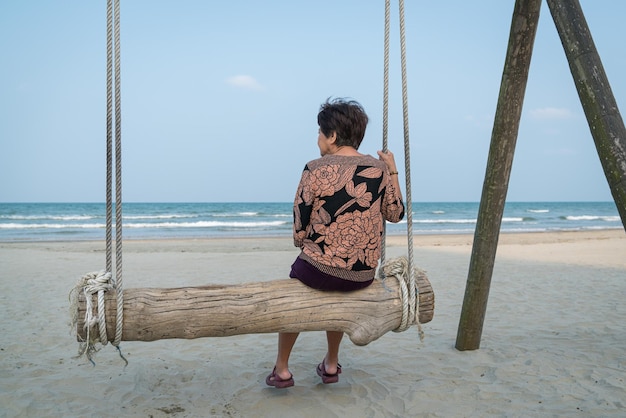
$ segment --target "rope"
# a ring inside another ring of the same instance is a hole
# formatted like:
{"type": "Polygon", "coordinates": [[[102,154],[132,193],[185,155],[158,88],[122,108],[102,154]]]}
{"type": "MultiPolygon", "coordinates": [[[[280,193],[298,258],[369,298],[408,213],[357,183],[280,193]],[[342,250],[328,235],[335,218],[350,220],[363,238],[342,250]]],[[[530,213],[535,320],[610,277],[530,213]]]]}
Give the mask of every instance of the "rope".
{"type": "MultiPolygon", "coordinates": [[[[390,22],[390,0],[385,0],[385,19],[384,42],[384,76],[383,109],[383,128],[382,151],[386,152],[388,148],[388,118],[389,74],[389,44],[390,22]]],[[[386,256],[386,222],[383,222],[382,242],[381,251],[381,265],[384,264],[386,256]]]]}
{"type": "Polygon", "coordinates": [[[115,285],[117,293],[116,331],[113,345],[119,348],[119,344],[122,338],[123,316],[122,255],[122,158],[121,135],[121,88],[120,65],[120,9],[119,0],[115,0],[114,32],[115,54],[115,121],[116,135],[115,139],[116,153],[116,256],[116,276],[115,285]]]}
{"type": "MultiPolygon", "coordinates": [[[[105,346],[108,342],[106,327],[105,292],[109,291],[115,287],[111,272],[107,272],[103,270],[88,273],[81,278],[70,292],[70,312],[72,313],[71,326],[73,330],[77,330],[78,318],[78,302],[79,294],[83,292],[86,303],[86,310],[84,320],[84,328],[86,332],[86,339],[80,342],[77,358],[85,355],[91,363],[95,366],[93,358],[95,353],[100,350],[99,344],[105,346]],[[97,316],[93,315],[93,294],[97,294],[97,316]],[[99,331],[98,335],[93,335],[90,330],[97,325],[99,331]]],[[[120,356],[128,366],[128,361],[123,355],[119,346],[116,347],[120,356]]]]}
{"type": "Polygon", "coordinates": [[[122,160],[121,133],[121,88],[120,65],[120,9],[119,0],[107,0],[107,76],[106,151],[106,251],[105,270],[85,274],[70,293],[72,316],[72,327],[75,331],[77,322],[78,296],[81,290],[85,294],[86,304],[85,324],[87,339],[80,344],[78,356],[85,354],[94,366],[93,355],[100,349],[96,346],[98,342],[104,346],[108,343],[106,324],[104,292],[116,289],[117,301],[115,335],[113,343],[123,360],[128,364],[122,353],[119,345],[121,341],[123,328],[122,243],[122,160]],[[116,215],[115,226],[115,245],[116,249],[115,262],[116,272],[114,280],[112,274],[112,218],[113,206],[112,201],[113,131],[115,131],[115,188],[116,192],[115,211],[116,215]],[[97,293],[97,317],[93,316],[93,293],[97,293]],[[99,339],[91,334],[91,327],[98,326],[99,339]],[[115,121],[113,124],[113,106],[115,110],[115,121]],[[113,90],[115,94],[115,102],[113,105],[113,90]]]}
{"type": "MultiPolygon", "coordinates": [[[[399,0],[399,13],[401,56],[402,92],[404,139],[405,172],[406,188],[406,210],[407,224],[408,258],[403,258],[392,260],[388,263],[385,262],[385,235],[387,231],[383,230],[383,245],[381,249],[381,261],[383,278],[391,276],[396,277],[400,285],[403,304],[403,312],[401,324],[397,330],[398,332],[406,330],[413,323],[417,323],[420,334],[420,339],[423,339],[423,333],[419,321],[417,288],[415,277],[416,273],[414,267],[413,232],[410,158],[410,145],[407,78],[406,62],[405,22],[404,17],[404,0],[399,0]]],[[[383,127],[383,151],[387,151],[388,133],[389,55],[390,11],[390,0],[386,0],[385,5],[384,69],[383,127]]]]}
{"type": "Polygon", "coordinates": [[[122,158],[121,135],[121,84],[120,61],[120,7],[119,0],[107,0],[107,151],[106,164],[107,168],[106,185],[106,271],[112,272],[112,178],[112,138],[113,128],[115,128],[115,189],[116,193],[115,210],[116,217],[115,224],[115,241],[116,253],[115,260],[116,272],[115,288],[117,292],[117,303],[115,337],[112,344],[118,348],[122,337],[123,321],[123,292],[122,279],[123,275],[122,252],[123,237],[122,232],[122,158]],[[115,123],[113,126],[113,89],[115,94],[115,123]]]}
{"type": "Polygon", "coordinates": [[[121,134],[121,87],[120,52],[120,7],[119,0],[107,0],[107,129],[106,133],[107,139],[107,148],[106,165],[107,169],[106,184],[106,271],[112,272],[112,174],[112,132],[115,127],[115,189],[116,193],[115,210],[116,217],[115,224],[115,239],[116,255],[115,259],[116,273],[115,288],[117,292],[117,302],[116,329],[113,345],[118,348],[122,337],[123,321],[123,292],[122,279],[123,275],[122,252],[123,239],[122,232],[122,157],[121,134]],[[113,89],[115,93],[115,123],[113,126],[113,89]],[[113,84],[113,72],[114,74],[114,87],[113,84]]]}
{"type": "Polygon", "coordinates": [[[106,263],[105,268],[108,272],[112,271],[112,175],[112,143],[113,121],[112,117],[113,111],[113,96],[112,91],[113,77],[112,60],[113,62],[112,43],[113,36],[112,33],[113,20],[112,15],[112,0],[108,0],[107,5],[107,93],[106,136],[106,263]]]}
{"type": "Polygon", "coordinates": [[[409,266],[409,260],[405,257],[401,257],[389,260],[381,267],[384,275],[383,283],[386,278],[393,277],[397,280],[400,288],[401,298],[403,308],[401,322],[397,329],[392,330],[395,332],[402,332],[406,330],[413,324],[417,324],[420,340],[423,341],[424,335],[419,319],[419,295],[414,292],[411,292],[411,288],[416,289],[416,277],[424,272],[415,268],[411,269],[409,266]]]}
{"type": "Polygon", "coordinates": [[[112,276],[111,272],[101,271],[97,271],[85,274],[77,283],[70,293],[70,310],[72,313],[71,327],[75,330],[78,322],[78,296],[80,292],[83,292],[86,302],[86,310],[84,320],[84,328],[86,331],[86,339],[80,343],[78,354],[79,357],[85,354],[91,363],[95,365],[93,359],[93,355],[100,349],[96,346],[99,342],[103,346],[107,344],[108,340],[106,330],[106,321],[104,301],[104,292],[110,290],[114,287],[111,283],[112,276]],[[97,317],[93,313],[93,300],[92,295],[98,293],[97,317]],[[100,333],[96,335],[91,334],[91,329],[97,325],[100,333]]]}
{"type": "MultiPolygon", "coordinates": [[[[401,45],[402,90],[403,115],[404,137],[405,170],[406,190],[406,205],[407,227],[408,253],[408,264],[407,268],[409,272],[413,272],[414,261],[413,240],[412,200],[411,187],[410,154],[409,125],[408,98],[406,59],[405,25],[404,14],[404,0],[399,0],[400,35],[401,45]]],[[[413,301],[416,297],[416,285],[413,274],[410,274],[409,299],[413,301]]]]}

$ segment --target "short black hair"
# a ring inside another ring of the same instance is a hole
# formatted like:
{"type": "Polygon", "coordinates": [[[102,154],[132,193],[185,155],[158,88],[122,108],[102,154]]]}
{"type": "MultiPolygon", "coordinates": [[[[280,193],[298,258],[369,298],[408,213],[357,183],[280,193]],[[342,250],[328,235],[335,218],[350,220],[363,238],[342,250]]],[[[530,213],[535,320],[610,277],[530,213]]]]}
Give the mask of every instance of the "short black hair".
{"type": "Polygon", "coordinates": [[[336,146],[351,146],[358,149],[364,137],[367,124],[369,119],[362,105],[356,101],[342,98],[337,98],[333,99],[329,98],[326,102],[321,105],[317,119],[321,131],[325,136],[330,137],[334,131],[337,135],[336,146]]]}

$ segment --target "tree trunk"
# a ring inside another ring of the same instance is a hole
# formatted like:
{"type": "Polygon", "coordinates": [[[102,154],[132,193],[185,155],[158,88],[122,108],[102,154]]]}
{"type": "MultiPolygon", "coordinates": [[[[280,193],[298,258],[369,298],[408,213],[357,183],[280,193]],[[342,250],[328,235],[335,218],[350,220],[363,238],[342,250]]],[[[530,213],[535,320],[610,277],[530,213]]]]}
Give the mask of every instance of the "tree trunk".
{"type": "Polygon", "coordinates": [[[548,0],[548,4],[565,52],[576,87],[601,163],[625,230],[626,230],[626,129],[600,58],[594,43],[579,2],[575,0],[548,0]]]}
{"type": "MultiPolygon", "coordinates": [[[[122,341],[152,341],[160,339],[176,338],[191,339],[205,337],[219,337],[245,334],[333,330],[346,332],[355,345],[364,345],[399,327],[402,315],[402,302],[399,295],[399,285],[396,279],[390,278],[383,283],[378,280],[365,289],[352,292],[323,292],[307,287],[297,280],[289,279],[233,285],[215,285],[199,287],[167,288],[137,288],[124,290],[122,341]]],[[[419,292],[419,315],[421,323],[430,322],[434,313],[434,293],[425,273],[418,273],[416,279],[419,292]]],[[[116,317],[116,291],[109,291],[104,295],[108,341],[114,340],[116,317]]],[[[86,340],[85,322],[86,302],[83,292],[79,296],[77,333],[79,340],[86,340]]],[[[97,325],[90,330],[91,335],[98,335],[97,325]]],[[[94,316],[98,298],[93,295],[94,316]]]]}
{"type": "Polygon", "coordinates": [[[479,348],[500,231],[519,126],[535,36],[537,28],[541,4],[541,0],[516,0],[505,62],[492,134],[485,178],[483,186],[462,310],[457,335],[456,346],[457,350],[473,350],[479,348]]]}

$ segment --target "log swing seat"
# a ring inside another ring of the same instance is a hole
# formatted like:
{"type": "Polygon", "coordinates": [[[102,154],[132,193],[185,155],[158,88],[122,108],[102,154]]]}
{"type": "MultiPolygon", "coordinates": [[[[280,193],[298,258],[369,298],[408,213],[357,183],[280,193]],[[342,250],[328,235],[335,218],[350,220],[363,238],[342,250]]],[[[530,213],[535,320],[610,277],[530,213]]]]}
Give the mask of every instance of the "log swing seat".
{"type": "MultiPolygon", "coordinates": [[[[161,288],[134,288],[124,289],[124,316],[122,341],[150,341],[175,338],[188,339],[207,337],[220,337],[256,333],[296,332],[329,330],[344,331],[355,345],[365,345],[379,338],[386,333],[400,328],[403,321],[402,292],[407,292],[408,288],[403,275],[398,273],[394,280],[377,280],[365,289],[352,292],[331,292],[312,289],[295,279],[282,279],[264,282],[254,282],[235,285],[210,285],[195,287],[161,288]]],[[[419,323],[427,323],[432,319],[434,310],[434,294],[425,273],[418,270],[415,275],[419,294],[419,323]]],[[[78,294],[77,323],[77,333],[81,342],[89,338],[85,319],[90,308],[95,318],[95,305],[86,303],[88,299],[95,297],[81,290],[78,294]]],[[[109,342],[113,342],[116,323],[116,291],[112,289],[104,294],[106,333],[109,342]]],[[[406,268],[406,257],[388,262],[385,267],[389,269],[398,266],[406,268]]]]}
{"type": "MultiPolygon", "coordinates": [[[[324,292],[307,287],[298,280],[288,279],[232,285],[209,285],[197,287],[122,289],[122,214],[121,183],[121,120],[119,38],[119,0],[107,0],[107,117],[106,266],[104,270],[85,274],[70,292],[72,320],[80,344],[79,355],[85,354],[90,361],[96,350],[110,342],[119,349],[120,341],[150,341],[173,338],[188,339],[260,333],[319,331],[344,331],[355,345],[366,345],[390,331],[402,332],[417,323],[419,335],[423,340],[422,324],[431,321],[434,314],[434,292],[426,274],[413,266],[412,215],[410,184],[410,173],[403,0],[399,0],[406,185],[406,203],[408,256],[386,261],[384,240],[377,280],[365,289],[352,292],[324,292]],[[112,274],[112,154],[115,129],[115,176],[116,180],[115,225],[116,273],[112,274]],[[115,90],[115,123],[113,123],[113,90],[115,90]],[[115,85],[113,89],[113,62],[115,69],[115,85]]],[[[385,2],[384,104],[383,109],[383,151],[387,149],[388,81],[389,63],[389,0],[385,2]]]]}

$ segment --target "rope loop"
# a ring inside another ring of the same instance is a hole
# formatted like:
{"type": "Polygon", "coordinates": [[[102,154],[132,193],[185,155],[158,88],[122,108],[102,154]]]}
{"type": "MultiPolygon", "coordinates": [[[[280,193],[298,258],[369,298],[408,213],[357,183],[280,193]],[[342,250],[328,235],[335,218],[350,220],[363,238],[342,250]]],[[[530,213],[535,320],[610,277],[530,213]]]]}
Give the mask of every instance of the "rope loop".
{"type": "MultiPolygon", "coordinates": [[[[102,270],[88,273],[81,278],[70,292],[71,327],[73,331],[77,331],[78,317],[78,298],[81,293],[85,296],[86,309],[84,320],[84,328],[86,332],[86,339],[80,342],[77,358],[85,355],[90,362],[95,365],[93,358],[95,353],[99,351],[101,347],[97,345],[106,346],[108,342],[105,302],[105,293],[116,288],[115,280],[110,272],[102,270]],[[97,300],[96,313],[94,316],[93,295],[97,294],[97,300]],[[95,336],[91,330],[98,327],[98,332],[95,336]]],[[[119,345],[114,343],[121,357],[127,365],[128,362],[121,352],[119,345]]]]}
{"type": "Polygon", "coordinates": [[[84,320],[84,328],[86,331],[87,338],[79,344],[78,357],[86,355],[90,362],[94,365],[93,356],[100,348],[96,345],[99,343],[103,346],[108,343],[108,337],[106,331],[105,299],[104,296],[105,292],[114,288],[111,272],[102,270],[88,273],[83,276],[76,284],[70,293],[72,318],[71,325],[73,330],[75,330],[78,322],[78,297],[81,292],[83,293],[86,301],[86,310],[84,320]],[[93,294],[97,294],[97,314],[94,316],[93,298],[93,294]],[[96,325],[98,329],[98,335],[93,335],[91,331],[96,325]]]}
{"type": "Polygon", "coordinates": [[[409,260],[405,257],[398,257],[387,261],[381,267],[383,285],[386,278],[393,277],[398,281],[400,289],[400,295],[402,303],[402,317],[400,325],[392,331],[397,332],[402,332],[406,330],[413,324],[417,324],[420,341],[423,341],[424,335],[419,318],[419,290],[416,283],[416,278],[419,273],[416,268],[412,268],[412,274],[409,273],[410,269],[409,260]]]}

